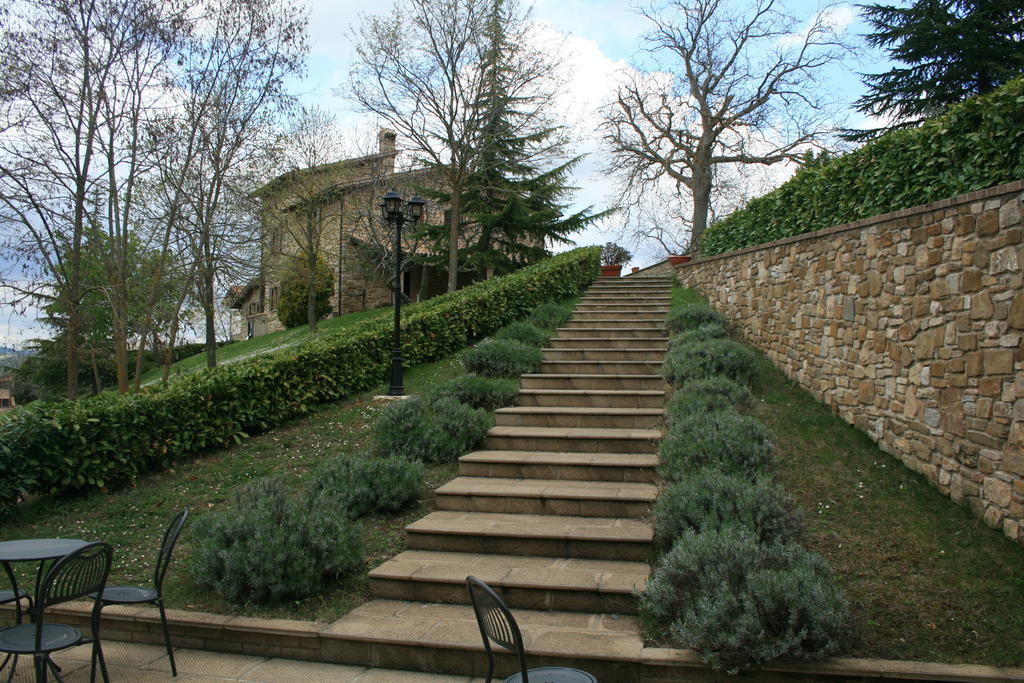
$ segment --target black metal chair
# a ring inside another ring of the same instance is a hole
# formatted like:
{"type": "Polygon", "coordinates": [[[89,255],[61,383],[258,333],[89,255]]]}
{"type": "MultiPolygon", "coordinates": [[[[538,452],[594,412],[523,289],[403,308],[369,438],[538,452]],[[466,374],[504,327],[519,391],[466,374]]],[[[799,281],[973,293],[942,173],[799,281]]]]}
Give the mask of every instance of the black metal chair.
{"type": "MultiPolygon", "coordinates": [[[[33,603],[30,595],[27,591],[17,588],[0,590],[0,605],[11,603],[15,603],[16,615],[16,623],[20,624],[22,621],[23,610],[21,604],[23,600],[28,603],[26,612],[31,612],[33,603]]],[[[11,586],[14,587],[17,585],[13,571],[8,563],[4,562],[2,564],[11,586]]]]}
{"type": "Polygon", "coordinates": [[[46,622],[46,607],[80,598],[102,591],[109,573],[112,557],[111,545],[101,542],[88,544],[56,561],[50,568],[39,588],[32,611],[32,623],[20,624],[0,630],[0,651],[16,656],[7,682],[13,679],[18,655],[33,655],[37,682],[46,682],[48,670],[52,670],[58,679],[62,681],[58,668],[51,658],[51,653],[85,643],[93,643],[90,681],[95,680],[96,663],[99,662],[104,682],[109,680],[99,638],[100,616],[100,605],[96,602],[91,615],[91,636],[86,637],[76,628],[63,624],[46,622]]]}
{"type": "Polygon", "coordinates": [[[189,512],[187,509],[176,515],[167,528],[157,556],[154,574],[154,588],[131,586],[116,586],[104,588],[102,592],[94,596],[100,608],[108,605],[155,604],[159,609],[167,653],[170,661],[172,676],[177,676],[176,666],[167,623],[162,591],[162,584],[169,566],[172,553],[182,530],[188,518],[189,512]]]}
{"type": "Polygon", "coordinates": [[[504,683],[587,683],[597,683],[597,679],[589,673],[576,669],[565,667],[547,667],[527,669],[522,635],[516,622],[506,604],[484,581],[468,575],[466,582],[488,660],[487,682],[491,683],[494,669],[494,657],[491,647],[491,641],[516,654],[520,671],[506,678],[504,683]]]}

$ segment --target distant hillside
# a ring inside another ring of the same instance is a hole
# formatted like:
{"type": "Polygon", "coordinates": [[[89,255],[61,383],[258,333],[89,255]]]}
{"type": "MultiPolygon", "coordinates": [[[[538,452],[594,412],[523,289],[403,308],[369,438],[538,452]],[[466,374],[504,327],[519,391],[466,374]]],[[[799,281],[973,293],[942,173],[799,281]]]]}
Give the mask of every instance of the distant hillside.
{"type": "Polygon", "coordinates": [[[20,366],[26,357],[30,356],[33,352],[24,350],[20,350],[2,346],[0,346],[0,367],[7,367],[16,368],[20,366]]]}

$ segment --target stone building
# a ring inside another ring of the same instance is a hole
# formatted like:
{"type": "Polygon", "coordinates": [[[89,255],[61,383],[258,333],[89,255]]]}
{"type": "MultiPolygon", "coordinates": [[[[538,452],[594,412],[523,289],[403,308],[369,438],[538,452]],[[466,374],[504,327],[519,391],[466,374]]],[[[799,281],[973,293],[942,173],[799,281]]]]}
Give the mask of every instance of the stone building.
{"type": "MultiPolygon", "coordinates": [[[[393,234],[380,215],[380,196],[393,188],[406,198],[433,184],[433,174],[423,170],[396,172],[396,133],[385,129],[379,132],[377,153],[281,174],[254,193],[261,204],[261,259],[259,276],[245,285],[233,287],[225,298],[226,305],[236,311],[241,324],[232,338],[243,339],[284,329],[277,315],[282,275],[299,251],[311,244],[334,274],[331,301],[332,317],[393,304],[390,273],[393,234]]],[[[446,274],[430,267],[418,265],[404,272],[403,291],[412,300],[422,300],[446,291],[446,274]]],[[[403,254],[425,253],[427,248],[406,231],[403,241],[403,254]]],[[[437,225],[445,221],[444,207],[428,204],[425,219],[437,225]]]]}

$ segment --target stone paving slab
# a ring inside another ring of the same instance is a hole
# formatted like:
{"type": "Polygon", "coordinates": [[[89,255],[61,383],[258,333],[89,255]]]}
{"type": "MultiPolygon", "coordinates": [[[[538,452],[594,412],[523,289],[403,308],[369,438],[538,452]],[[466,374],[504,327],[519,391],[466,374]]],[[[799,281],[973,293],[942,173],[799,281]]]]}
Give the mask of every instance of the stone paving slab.
{"type": "MultiPolygon", "coordinates": [[[[251,683],[287,683],[291,682],[314,683],[483,683],[486,679],[479,677],[417,672],[241,655],[176,648],[175,655],[178,672],[177,678],[172,677],[165,650],[162,646],[104,640],[104,655],[112,683],[149,683],[154,681],[184,683],[227,681],[251,683]]],[[[61,668],[61,674],[68,683],[89,682],[91,646],[79,646],[55,654],[54,659],[61,668]]],[[[14,679],[14,683],[28,683],[35,680],[31,659],[21,658],[14,679]]],[[[5,681],[10,670],[3,669],[0,674],[5,681]]]]}

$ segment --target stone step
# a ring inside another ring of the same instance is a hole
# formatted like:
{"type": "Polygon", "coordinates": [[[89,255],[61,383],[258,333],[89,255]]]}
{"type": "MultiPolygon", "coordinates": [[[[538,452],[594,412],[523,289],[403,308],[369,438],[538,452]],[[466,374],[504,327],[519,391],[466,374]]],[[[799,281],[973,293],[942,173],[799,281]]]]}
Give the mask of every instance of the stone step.
{"type": "Polygon", "coordinates": [[[596,337],[554,337],[549,340],[549,349],[563,349],[610,348],[623,349],[642,348],[666,351],[668,344],[668,336],[652,336],[650,337],[610,337],[606,338],[596,337]]]}
{"type": "Polygon", "coordinates": [[[636,390],[647,391],[665,391],[668,385],[661,375],[652,373],[640,374],[620,374],[616,375],[575,373],[560,373],[534,374],[520,375],[520,389],[550,389],[571,390],[588,389],[608,391],[636,390]]]}
{"type": "Polygon", "coordinates": [[[642,590],[651,571],[647,563],[485,554],[412,551],[402,553],[369,572],[370,593],[373,598],[455,604],[470,604],[465,578],[470,574],[486,582],[514,609],[521,609],[636,614],[635,590],[642,590]]]}
{"type": "Polygon", "coordinates": [[[534,407],[538,406],[563,407],[575,406],[580,407],[649,408],[659,408],[664,405],[665,391],[625,390],[621,391],[576,389],[563,390],[555,389],[521,389],[517,400],[520,406],[534,407]]]}
{"type": "Polygon", "coordinates": [[[587,329],[600,328],[613,328],[617,330],[627,329],[641,331],[638,336],[649,336],[653,334],[664,334],[665,317],[657,318],[629,318],[623,317],[605,318],[580,318],[574,315],[566,324],[567,328],[576,329],[583,328],[587,329]]]}
{"type": "Polygon", "coordinates": [[[584,323],[589,322],[602,324],[609,321],[641,322],[650,321],[665,323],[665,316],[653,310],[578,310],[573,313],[570,322],[584,323]]]}
{"type": "Polygon", "coordinates": [[[658,490],[654,484],[634,482],[612,482],[536,479],[518,479],[459,476],[435,490],[435,501],[438,509],[496,513],[602,517],[639,518],[649,516],[652,503],[656,499],[658,490]]]}
{"type": "Polygon", "coordinates": [[[535,427],[497,426],[490,429],[485,440],[485,448],[489,450],[530,450],[576,452],[656,453],[657,449],[657,441],[661,436],[661,431],[654,429],[594,429],[535,427]]]}
{"type": "Polygon", "coordinates": [[[617,453],[589,453],[501,450],[481,450],[470,452],[460,458],[460,473],[464,476],[564,480],[631,482],[654,483],[657,479],[656,469],[660,461],[656,454],[617,453]]]}
{"type": "Polygon", "coordinates": [[[632,292],[595,292],[585,294],[581,299],[578,305],[604,303],[620,303],[628,301],[638,301],[651,304],[671,305],[671,296],[667,294],[663,295],[657,294],[646,294],[639,296],[632,292]]]}
{"type": "Polygon", "coordinates": [[[629,374],[656,374],[660,372],[662,360],[644,360],[636,361],[626,360],[618,361],[614,360],[602,361],[577,360],[549,361],[545,360],[540,365],[540,374],[604,374],[608,375],[629,374]]]}
{"type": "Polygon", "coordinates": [[[588,291],[608,287],[633,287],[652,286],[661,287],[671,291],[673,281],[673,277],[663,277],[645,276],[643,277],[613,278],[600,278],[594,281],[588,291]]]}
{"type": "Polygon", "coordinates": [[[641,327],[615,327],[585,326],[581,324],[573,327],[562,327],[557,330],[557,336],[553,339],[600,338],[626,338],[645,339],[654,337],[665,338],[665,328],[662,323],[656,326],[648,325],[641,327]]]}
{"type": "Polygon", "coordinates": [[[495,424],[499,426],[532,426],[555,427],[631,429],[656,429],[662,424],[664,411],[658,408],[606,408],[569,406],[556,408],[542,407],[517,406],[498,409],[495,413],[495,424]]]}
{"type": "Polygon", "coordinates": [[[647,348],[638,346],[631,348],[605,348],[601,347],[568,349],[564,348],[543,348],[543,360],[550,361],[580,360],[597,361],[635,361],[648,360],[662,362],[666,352],[665,348],[647,348]]]}
{"type": "MultiPolygon", "coordinates": [[[[357,607],[329,627],[331,659],[340,663],[419,671],[478,676],[487,669],[483,645],[471,606],[389,600],[371,600],[357,607]]],[[[634,616],[598,613],[554,612],[519,609],[514,615],[522,633],[530,667],[563,666],[584,669],[602,681],[634,681],[637,674],[635,662],[640,658],[643,645],[639,624],[634,616]]],[[[495,674],[502,678],[518,670],[515,655],[501,648],[495,648],[495,674]]]]}
{"type": "Polygon", "coordinates": [[[405,527],[409,549],[442,551],[630,561],[644,562],[649,559],[653,534],[652,522],[639,519],[491,513],[451,511],[435,511],[405,527]]]}
{"type": "Polygon", "coordinates": [[[580,301],[575,308],[574,314],[594,312],[625,313],[632,313],[639,312],[650,313],[652,317],[666,313],[670,308],[670,303],[651,302],[645,298],[641,300],[623,298],[607,301],[580,301]]]}

